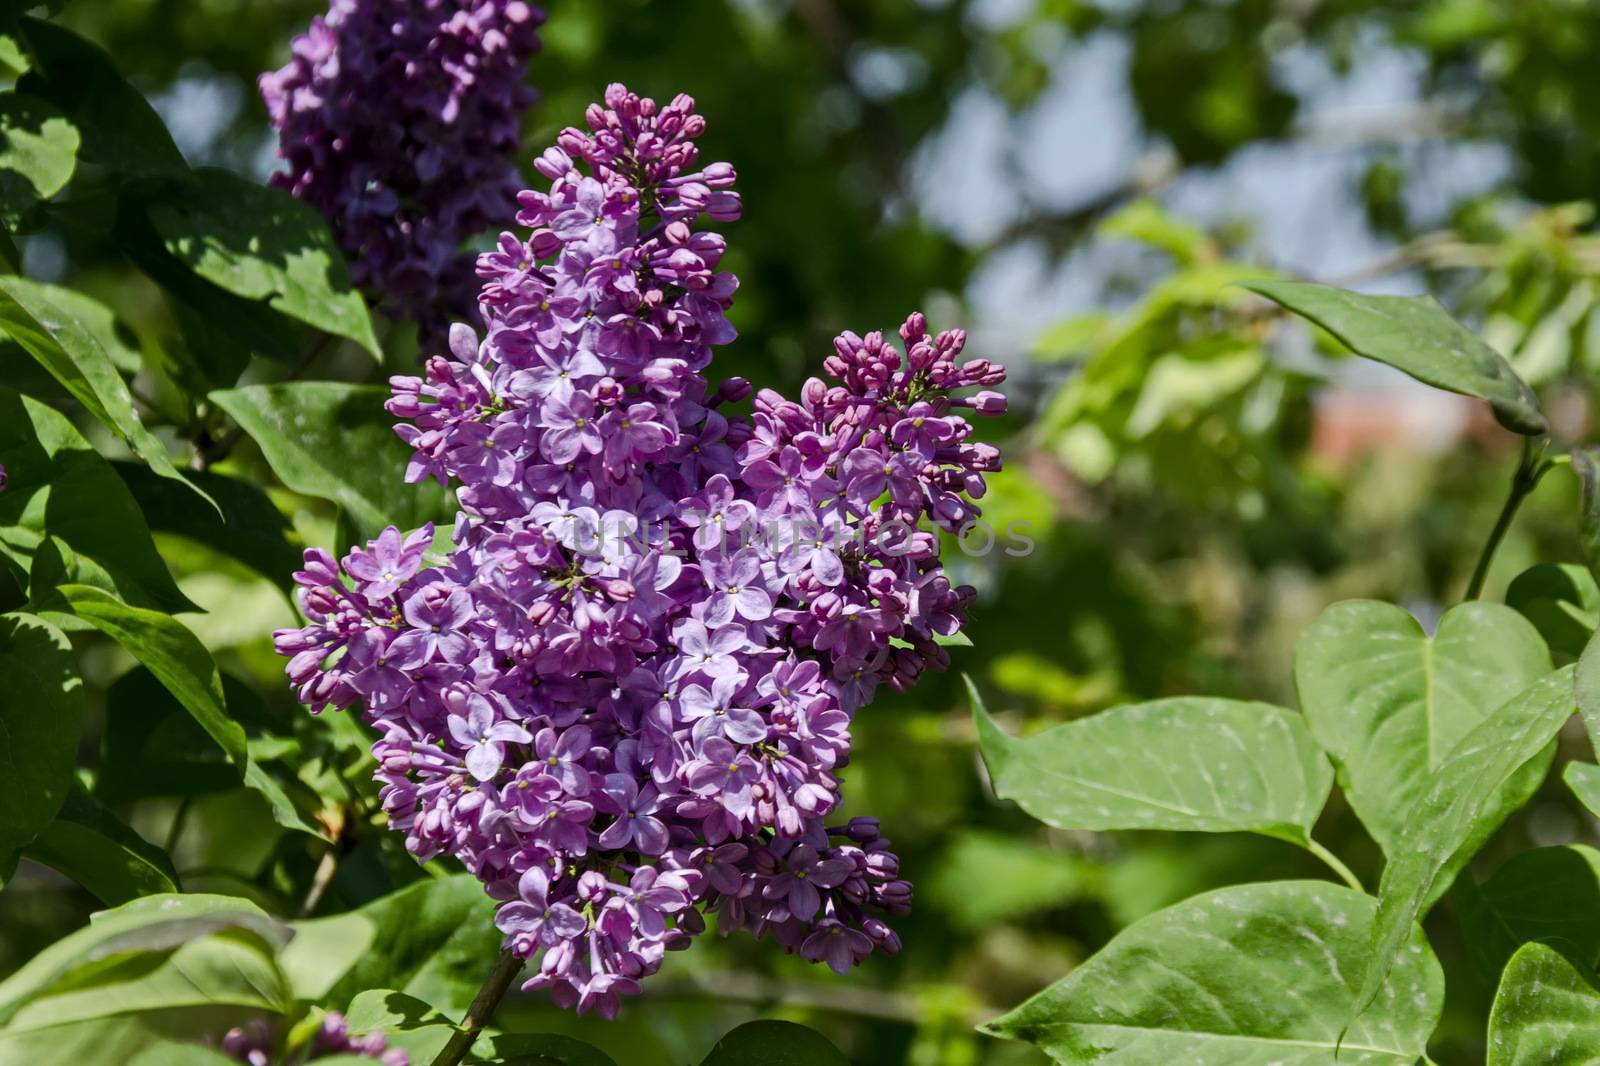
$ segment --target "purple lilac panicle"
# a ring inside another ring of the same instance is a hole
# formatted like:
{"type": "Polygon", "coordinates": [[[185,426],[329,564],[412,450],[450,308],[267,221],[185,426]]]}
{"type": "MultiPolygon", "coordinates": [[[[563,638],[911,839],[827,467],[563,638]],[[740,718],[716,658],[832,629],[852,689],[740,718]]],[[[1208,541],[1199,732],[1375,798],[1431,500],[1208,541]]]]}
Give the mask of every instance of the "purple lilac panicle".
{"type": "Polygon", "coordinates": [[[461,253],[462,242],[486,229],[510,222],[521,181],[512,159],[519,148],[521,116],[536,95],[523,82],[528,62],[538,48],[543,11],[523,0],[332,0],[327,15],[314,18],[307,32],[294,40],[289,65],[260,77],[260,89],[280,136],[279,151],[287,166],[271,180],[317,208],[327,218],[350,261],[355,282],[394,317],[418,318],[425,340],[442,334],[447,318],[471,314],[473,303],[472,256],[461,253]]]}
{"type": "MultiPolygon", "coordinates": [[[[381,1066],[411,1066],[410,1056],[404,1050],[388,1048],[386,1034],[377,1032],[356,1036],[350,1034],[344,1015],[331,1011],[323,1019],[304,1054],[295,1056],[295,1062],[309,1062],[337,1056],[351,1056],[372,1059],[381,1066]]],[[[272,1027],[266,1019],[258,1018],[228,1031],[222,1038],[221,1049],[226,1055],[250,1066],[274,1066],[271,1055],[275,1040],[272,1027]]]]}
{"type": "Polygon", "coordinates": [[[706,912],[840,971],[900,943],[883,919],[907,912],[912,893],[873,818],[836,819],[851,717],[882,683],[901,690],[949,660],[934,638],[958,632],[973,590],[951,585],[940,564],[938,530],[958,531],[973,519],[998,450],[973,441],[965,412],[995,413],[1005,406],[996,392],[958,399],[952,391],[999,384],[1004,369],[981,360],[958,363],[962,332],[930,334],[920,313],[906,319],[897,344],[880,334],[839,336],[824,368],[836,381],[808,380],[797,403],[763,390],[748,417],[724,411],[752,391],[738,378],[712,388],[704,375],[714,347],[735,339],[726,318],[737,280],[720,268],[724,238],[697,225],[739,216],[731,166],[699,164],[695,140],[705,126],[685,95],[661,106],[615,85],[535,163],[550,189],[520,194],[522,226],[479,260],[485,336],[454,326],[448,356],[428,360],[423,378],[395,377],[389,408],[414,451],[406,477],[455,484],[461,505],[448,558],[426,570],[409,547],[428,543],[431,528],[403,540],[393,531],[342,559],[313,550],[296,578],[309,626],[275,635],[300,699],[316,710],[360,704],[383,736],[374,746],[385,812],[417,857],[456,856],[501,904],[496,923],[557,1003],[610,1016],[671,951],[704,930],[706,912]]]}

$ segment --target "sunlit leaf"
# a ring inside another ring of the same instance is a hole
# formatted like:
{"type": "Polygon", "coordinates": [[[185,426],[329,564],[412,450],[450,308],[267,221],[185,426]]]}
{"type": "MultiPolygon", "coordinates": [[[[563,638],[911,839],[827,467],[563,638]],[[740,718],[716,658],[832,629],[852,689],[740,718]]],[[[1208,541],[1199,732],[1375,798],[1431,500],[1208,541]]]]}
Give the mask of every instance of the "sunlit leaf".
{"type": "Polygon", "coordinates": [[[1582,970],[1558,952],[1542,944],[1530,943],[1518,950],[1502,974],[1489,1019],[1487,1066],[1592,1066],[1600,1061],[1600,985],[1590,970],[1582,970]]]}
{"type": "Polygon", "coordinates": [[[1593,816],[1600,817],[1600,767],[1595,764],[1575,761],[1567,764],[1563,772],[1563,779],[1574,794],[1593,816]]]}
{"type": "Polygon", "coordinates": [[[49,199],[64,187],[74,172],[79,141],[77,128],[51,104],[25,93],[9,92],[0,95],[0,226],[14,232],[25,215],[38,203],[49,199]]]}
{"type": "Polygon", "coordinates": [[[1295,677],[1301,705],[1313,735],[1338,768],[1339,780],[1354,811],[1391,857],[1431,776],[1455,745],[1493,710],[1550,670],[1549,654],[1533,625],[1508,606],[1478,602],[1459,605],[1446,612],[1431,639],[1409,613],[1395,605],[1370,601],[1347,601],[1328,608],[1305,630],[1295,646],[1295,677]]]}
{"type": "Polygon", "coordinates": [[[1544,434],[1549,427],[1534,394],[1499,353],[1451,317],[1431,296],[1391,296],[1362,294],[1327,286],[1291,281],[1250,281],[1244,285],[1322,327],[1357,354],[1392,366],[1429,385],[1488,401],[1498,420],[1510,430],[1528,435],[1544,434]]]}
{"type": "Polygon", "coordinates": [[[983,1028],[992,1034],[1037,1045],[1062,1065],[1116,1062],[1121,1066],[1268,1066],[1285,1063],[1324,1064],[1349,1063],[1359,1066],[1411,1066],[1422,1054],[1442,1008],[1444,976],[1417,927],[1406,929],[1406,951],[1376,996],[1375,1005],[1346,1030],[1373,925],[1373,899],[1327,882],[1273,882],[1227,888],[1188,900],[1134,923],[1062,980],[983,1028]]]}
{"type": "Polygon", "coordinates": [[[1254,831],[1304,844],[1331,788],[1333,773],[1297,714],[1267,704],[1183,696],[1116,708],[1019,739],[1005,734],[988,714],[974,685],[968,682],[983,755],[999,798],[1014,800],[1037,819],[1062,829],[1160,829],[1216,832],[1254,831]]]}

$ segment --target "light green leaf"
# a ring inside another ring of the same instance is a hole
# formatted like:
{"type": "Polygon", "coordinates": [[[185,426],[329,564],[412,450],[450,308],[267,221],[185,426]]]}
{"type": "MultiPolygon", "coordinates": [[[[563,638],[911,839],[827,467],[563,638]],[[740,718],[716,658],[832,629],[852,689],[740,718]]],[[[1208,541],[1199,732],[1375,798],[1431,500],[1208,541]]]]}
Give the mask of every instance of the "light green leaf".
{"type": "Polygon", "coordinates": [[[1348,601],[1328,607],[1296,642],[1295,674],[1301,705],[1313,736],[1333,760],[1350,805],[1390,857],[1430,777],[1457,743],[1493,710],[1550,670],[1550,656],[1534,626],[1508,606],[1479,602],[1458,605],[1445,614],[1431,640],[1408,612],[1394,605],[1372,601],[1348,601]]]}
{"type": "Polygon", "coordinates": [[[347,513],[362,538],[375,538],[388,524],[411,530],[429,521],[445,519],[444,493],[434,484],[406,485],[402,478],[410,452],[394,433],[394,418],[383,409],[388,389],[331,382],[298,382],[275,385],[259,385],[211,393],[211,399],[228,413],[255,439],[279,479],[292,490],[336,502],[347,513]]]}
{"type": "Polygon", "coordinates": [[[281,189],[262,186],[225,170],[203,168],[148,205],[148,217],[169,252],[200,276],[239,297],[265,302],[277,311],[336,336],[349,338],[382,360],[364,299],[352,286],[344,258],[330,229],[314,208],[281,189]]]}
{"type": "Polygon", "coordinates": [[[1571,453],[1571,464],[1580,481],[1580,501],[1579,542],[1591,573],[1600,578],[1600,447],[1575,448],[1571,453]]]}
{"type": "Polygon", "coordinates": [[[734,1029],[721,1038],[701,1066],[848,1066],[847,1060],[829,1041],[816,1031],[791,1022],[762,1020],[747,1023],[734,1029]]]}
{"type": "Polygon", "coordinates": [[[28,858],[52,867],[78,883],[108,905],[114,906],[142,896],[180,891],[172,862],[165,852],[145,840],[77,785],[56,817],[25,850],[28,858]]]}
{"type": "Polygon", "coordinates": [[[149,1047],[130,1062],[128,1066],[238,1066],[238,1060],[223,1055],[219,1052],[203,1046],[160,1043],[149,1047]]]}
{"type": "Polygon", "coordinates": [[[294,923],[298,935],[279,959],[298,999],[346,1002],[366,988],[390,988],[430,1003],[449,1017],[460,1017],[481,985],[486,967],[499,950],[502,938],[492,923],[494,905],[475,879],[465,874],[419,882],[346,914],[294,923]]]}
{"type": "Polygon", "coordinates": [[[67,115],[82,134],[81,157],[124,175],[181,175],[189,171],[186,163],[156,111],[139,91],[122,79],[105,51],[58,25],[27,16],[18,23],[35,63],[32,70],[19,81],[18,88],[48,101],[67,115]]]}
{"type": "Polygon", "coordinates": [[[1326,882],[1268,882],[1228,888],[1190,899],[1134,923],[1062,980],[983,1028],[992,1034],[1038,1045],[1060,1064],[1138,1066],[1411,1066],[1422,1054],[1442,1007],[1444,977],[1419,928],[1407,929],[1406,950],[1377,996],[1374,1007],[1342,1033],[1365,961],[1375,908],[1372,898],[1326,882]]]}
{"type": "Polygon", "coordinates": [[[1207,698],[1181,697],[1115,708],[1023,738],[1009,737],[989,716],[971,679],[967,680],[983,755],[998,797],[1014,800],[1037,819],[1062,829],[1158,829],[1214,832],[1253,831],[1304,844],[1331,788],[1333,773],[1297,714],[1267,704],[1207,698]]]}
{"type": "Polygon", "coordinates": [[[260,940],[235,929],[189,941],[169,953],[138,953],[88,968],[77,981],[65,981],[23,1004],[0,1031],[0,1063],[68,1062],[78,1066],[122,1066],[143,1049],[185,1032],[197,1039],[203,1034],[219,1032],[253,1017],[284,1012],[292,1006],[281,977],[260,940]]]}
{"type": "Polygon", "coordinates": [[[1575,761],[1567,764],[1563,772],[1563,779],[1570,789],[1591,814],[1600,817],[1600,767],[1594,764],[1575,761]]]}
{"type": "Polygon", "coordinates": [[[1322,285],[1284,281],[1248,281],[1242,285],[1322,327],[1358,355],[1390,365],[1427,384],[1448,391],[1481,398],[1490,404],[1498,421],[1508,429],[1531,436],[1545,433],[1549,426],[1538,405],[1537,397],[1493,348],[1453,319],[1431,296],[1397,296],[1367,295],[1322,285]]]}
{"type": "Polygon", "coordinates": [[[1600,1063],[1600,991],[1592,972],[1581,971],[1559,953],[1542,944],[1530,943],[1516,952],[1501,977],[1489,1020],[1487,1066],[1593,1066],[1600,1063]]]}
{"type": "Polygon", "coordinates": [[[126,953],[169,951],[191,941],[227,929],[247,930],[261,945],[276,949],[287,942],[291,931],[247,899],[210,894],[192,893],[141,897],[122,906],[92,915],[90,925],[66,936],[30,959],[23,967],[0,984],[0,1023],[8,1022],[21,1007],[58,989],[83,983],[74,975],[98,973],[106,961],[126,953]]]}
{"type": "Polygon", "coordinates": [[[1600,756],[1600,635],[1589,642],[1578,660],[1574,685],[1575,697],[1579,711],[1595,752],[1600,756]]]}
{"type": "Polygon", "coordinates": [[[108,427],[159,474],[170,479],[210,502],[204,491],[178,473],[161,442],[144,427],[134,407],[131,394],[101,337],[112,327],[110,311],[83,294],[13,276],[0,276],[0,327],[46,368],[92,415],[108,427]]]}
{"type": "Polygon", "coordinates": [[[1582,844],[1535,848],[1512,856],[1480,886],[1467,877],[1460,878],[1454,891],[1456,911],[1472,953],[1488,977],[1497,977],[1520,945],[1535,941],[1546,944],[1588,969],[1600,962],[1600,853],[1582,844]]]}
{"type": "MultiPolygon", "coordinates": [[[[0,387],[0,462],[8,471],[8,485],[0,495],[0,553],[24,574],[32,570],[34,556],[49,535],[69,546],[79,566],[77,579],[115,591],[126,601],[175,613],[197,609],[179,590],[156,550],[138,506],[116,475],[65,417],[42,403],[0,387]]],[[[45,590],[34,589],[35,600],[45,590]]]]}
{"type": "MultiPolygon", "coordinates": [[[[1413,926],[1448,887],[1456,872],[1500,825],[1509,812],[1504,800],[1505,789],[1527,765],[1536,763],[1573,710],[1573,667],[1565,667],[1540,679],[1484,719],[1450,753],[1430,778],[1398,838],[1380,884],[1378,916],[1373,931],[1371,957],[1356,1005],[1357,1014],[1375,999],[1389,974],[1405,954],[1413,926]]],[[[1524,773],[1524,802],[1538,786],[1524,773]]]]}
{"type": "Polygon", "coordinates": [[[9,92],[0,95],[0,226],[14,233],[24,217],[35,205],[52,197],[65,186],[75,170],[79,138],[77,129],[59,110],[42,100],[24,93],[9,92]]]}
{"type": "Polygon", "coordinates": [[[1519,574],[1507,589],[1505,603],[1530,620],[1552,650],[1574,657],[1579,656],[1600,624],[1600,589],[1591,573],[1585,567],[1573,564],[1539,564],[1519,574]]]}
{"type": "Polygon", "coordinates": [[[0,861],[5,859],[36,837],[55,817],[71,791],[83,710],[81,683],[69,641],[57,628],[32,614],[0,614],[0,677],[4,677],[6,696],[0,703],[0,775],[8,796],[0,809],[0,861]]]}

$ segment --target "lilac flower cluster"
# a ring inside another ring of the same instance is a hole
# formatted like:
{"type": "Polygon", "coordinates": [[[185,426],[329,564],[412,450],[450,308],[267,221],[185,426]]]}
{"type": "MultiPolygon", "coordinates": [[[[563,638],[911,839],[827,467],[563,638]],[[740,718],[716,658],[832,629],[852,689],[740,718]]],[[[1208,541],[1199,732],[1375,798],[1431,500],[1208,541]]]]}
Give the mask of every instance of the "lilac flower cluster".
{"type": "Polygon", "coordinates": [[[920,313],[901,326],[902,350],[881,334],[840,336],[824,366],[837,383],[808,380],[797,403],[763,390],[748,417],[723,411],[752,392],[739,378],[713,388],[704,376],[713,348],[735,338],[725,317],[737,280],[719,268],[726,242],[696,223],[736,219],[741,208],[728,164],[699,165],[695,140],[705,126],[685,95],[661,106],[615,85],[535,163],[551,188],[520,194],[522,235],[507,234],[479,262],[486,336],[454,326],[449,356],[429,359],[422,378],[395,378],[389,408],[414,451],[407,478],[455,483],[460,504],[449,556],[428,567],[432,529],[386,533],[342,559],[314,550],[296,579],[308,626],[275,634],[301,701],[318,710],[361,703],[383,735],[374,745],[384,809],[417,857],[455,856],[502,902],[496,921],[517,955],[540,960],[526,987],[548,988],[556,1003],[607,1015],[715,912],[724,931],[742,927],[838,971],[900,943],[883,918],[908,911],[912,893],[874,819],[836,821],[852,716],[882,683],[900,689],[949,661],[937,638],[958,632],[973,590],[953,587],[940,566],[938,534],[970,523],[998,450],[972,441],[964,412],[999,413],[999,393],[952,394],[1001,382],[1004,370],[979,359],[960,364],[961,332],[930,334],[920,313]]]}
{"type": "MultiPolygon", "coordinates": [[[[388,1048],[387,1036],[381,1031],[358,1036],[350,1035],[344,1015],[331,1011],[323,1019],[304,1055],[297,1056],[295,1061],[303,1063],[339,1056],[365,1057],[385,1066],[411,1066],[410,1056],[404,1050],[388,1048]]],[[[275,1043],[273,1028],[266,1019],[258,1018],[229,1030],[221,1040],[221,1049],[226,1055],[250,1066],[272,1066],[271,1051],[275,1043]]]]}
{"type": "Polygon", "coordinates": [[[328,219],[350,262],[355,282],[394,317],[418,318],[426,338],[442,334],[447,317],[470,314],[474,303],[471,257],[461,252],[463,242],[484,230],[509,223],[521,181],[512,158],[520,147],[520,117],[536,96],[523,82],[528,61],[538,48],[543,11],[523,0],[331,0],[330,9],[293,42],[291,63],[258,79],[287,167],[271,180],[316,207],[328,219]]]}

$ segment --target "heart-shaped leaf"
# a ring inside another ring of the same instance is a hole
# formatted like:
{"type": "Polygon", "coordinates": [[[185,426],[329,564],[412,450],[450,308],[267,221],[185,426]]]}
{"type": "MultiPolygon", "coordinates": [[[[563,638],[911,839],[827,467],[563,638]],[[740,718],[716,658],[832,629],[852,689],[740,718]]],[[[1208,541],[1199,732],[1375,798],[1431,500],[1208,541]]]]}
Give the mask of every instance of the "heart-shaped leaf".
{"type": "Polygon", "coordinates": [[[1430,777],[1457,743],[1492,711],[1550,670],[1550,656],[1539,634],[1526,619],[1505,605],[1477,602],[1459,605],[1444,614],[1431,640],[1410,613],[1395,605],[1373,601],[1348,601],[1330,606],[1307,628],[1295,646],[1295,678],[1305,718],[1318,743],[1332,757],[1350,805],[1387,854],[1392,854],[1430,777]]]}
{"type": "Polygon", "coordinates": [[[1243,285],[1322,327],[1356,354],[1390,365],[1431,386],[1488,401],[1501,424],[1516,432],[1531,436],[1545,433],[1549,427],[1535,395],[1500,354],[1449,315],[1431,296],[1368,295],[1316,284],[1285,281],[1249,281],[1243,285]]]}
{"type": "MultiPolygon", "coordinates": [[[[1454,748],[1430,778],[1398,838],[1380,884],[1378,913],[1373,931],[1371,956],[1356,1004],[1357,1013],[1372,1003],[1404,953],[1413,928],[1463,865],[1509,814],[1504,798],[1506,788],[1528,764],[1537,761],[1574,710],[1573,666],[1546,675],[1487,717],[1454,748]]],[[[1525,785],[1524,802],[1538,785],[1538,780],[1525,785]]]]}
{"type": "Polygon", "coordinates": [[[1593,968],[1600,960],[1600,852],[1581,844],[1538,848],[1512,856],[1479,886],[1466,877],[1458,881],[1454,894],[1457,912],[1470,949],[1487,976],[1496,978],[1522,943],[1541,942],[1566,955],[1583,968],[1593,968]]]}
{"type": "Polygon", "coordinates": [[[211,397],[255,439],[279,479],[292,490],[336,502],[350,517],[359,536],[371,539],[391,524],[410,530],[447,514],[443,491],[435,484],[407,485],[402,478],[410,452],[394,433],[394,419],[382,407],[389,394],[385,388],[329,382],[299,382],[274,385],[260,385],[211,393],[211,397]]]}
{"type": "Polygon", "coordinates": [[[1355,1000],[1376,909],[1371,897],[1325,882],[1269,882],[1233,887],[1192,898],[1134,923],[1062,980],[983,1028],[992,1034],[1037,1045],[1062,1065],[1116,1063],[1120,1066],[1264,1066],[1287,1063],[1330,1064],[1361,1066],[1411,1066],[1422,1054],[1442,1008],[1444,977],[1419,929],[1407,929],[1406,950],[1368,1011],[1340,1035],[1355,1000]]]}
{"type": "Polygon", "coordinates": [[[725,1035],[703,1061],[702,1066],[849,1066],[845,1057],[821,1034],[804,1026],[784,1021],[755,1021],[739,1026],[725,1035]]]}
{"type": "Polygon", "coordinates": [[[1489,1025],[1487,1066],[1593,1066],[1600,1063],[1600,988],[1591,972],[1581,970],[1563,955],[1542,944],[1530,943],[1518,950],[1504,970],[1493,1004],[1489,1025]]]}
{"type": "Polygon", "coordinates": [[[1505,602],[1532,623],[1553,651],[1575,658],[1580,655],[1600,625],[1600,586],[1587,568],[1574,564],[1539,564],[1519,574],[1507,589],[1505,602]]]}
{"type": "Polygon", "coordinates": [[[1217,832],[1254,831],[1304,844],[1330,790],[1334,774],[1297,714],[1268,704],[1187,696],[1119,707],[1020,739],[1005,734],[988,714],[974,685],[968,681],[982,751],[997,797],[1014,800],[1033,816],[1060,829],[1157,829],[1217,832]]]}
{"type": "Polygon", "coordinates": [[[6,686],[6,698],[0,702],[0,776],[4,779],[7,799],[0,807],[0,860],[10,856],[49,825],[71,792],[83,710],[81,683],[72,649],[65,635],[45,620],[29,614],[0,614],[0,674],[6,686]]]}

